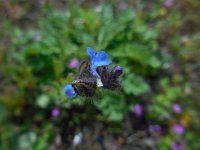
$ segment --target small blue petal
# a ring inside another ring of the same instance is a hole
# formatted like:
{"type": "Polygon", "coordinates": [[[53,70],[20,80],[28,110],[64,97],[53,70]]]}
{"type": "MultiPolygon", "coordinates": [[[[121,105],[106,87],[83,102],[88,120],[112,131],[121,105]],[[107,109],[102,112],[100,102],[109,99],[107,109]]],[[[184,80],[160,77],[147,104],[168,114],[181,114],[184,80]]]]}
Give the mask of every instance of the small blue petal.
{"type": "Polygon", "coordinates": [[[94,76],[99,77],[98,73],[96,72],[96,68],[102,66],[106,66],[111,64],[113,62],[110,60],[108,60],[108,56],[106,52],[102,51],[101,51],[96,54],[95,53],[93,49],[91,48],[87,48],[87,51],[90,57],[91,61],[91,74],[94,76]]]}
{"type": "Polygon", "coordinates": [[[98,61],[103,61],[108,59],[108,55],[103,51],[101,51],[97,53],[95,57],[95,60],[98,61]]]}
{"type": "Polygon", "coordinates": [[[75,97],[76,95],[76,94],[71,84],[69,84],[65,86],[64,89],[66,96],[70,97],[71,98],[75,97]]]}
{"type": "Polygon", "coordinates": [[[104,61],[95,61],[94,64],[96,67],[103,66],[107,66],[111,64],[113,62],[110,60],[106,60],[104,61]]]}
{"type": "Polygon", "coordinates": [[[93,49],[89,47],[87,48],[87,52],[92,60],[93,59],[95,58],[95,53],[93,49]]]}
{"type": "Polygon", "coordinates": [[[91,67],[91,74],[96,77],[99,77],[98,72],[97,74],[96,69],[97,67],[93,65],[91,67]]]}

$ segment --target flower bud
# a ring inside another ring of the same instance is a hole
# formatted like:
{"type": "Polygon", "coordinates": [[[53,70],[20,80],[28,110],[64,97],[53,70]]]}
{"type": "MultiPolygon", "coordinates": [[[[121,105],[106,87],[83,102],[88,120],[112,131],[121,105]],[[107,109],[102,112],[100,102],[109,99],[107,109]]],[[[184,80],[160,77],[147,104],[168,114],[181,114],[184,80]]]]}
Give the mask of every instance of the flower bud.
{"type": "Polygon", "coordinates": [[[122,67],[118,66],[115,66],[112,71],[112,72],[115,77],[119,77],[122,73],[123,71],[122,67]]]}

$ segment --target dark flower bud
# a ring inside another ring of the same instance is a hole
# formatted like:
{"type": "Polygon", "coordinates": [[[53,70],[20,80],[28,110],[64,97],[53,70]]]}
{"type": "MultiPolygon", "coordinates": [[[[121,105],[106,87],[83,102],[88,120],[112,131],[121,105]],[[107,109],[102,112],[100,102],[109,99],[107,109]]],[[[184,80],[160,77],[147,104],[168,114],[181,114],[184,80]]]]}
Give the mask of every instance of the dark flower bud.
{"type": "Polygon", "coordinates": [[[104,88],[113,90],[120,89],[121,87],[121,83],[118,79],[119,77],[122,73],[123,72],[121,67],[120,66],[116,66],[111,70],[113,71],[109,71],[108,67],[102,66],[97,68],[97,72],[99,75],[104,88]]]}
{"type": "Polygon", "coordinates": [[[115,66],[111,72],[112,73],[114,77],[118,78],[122,73],[123,71],[122,67],[118,66],[115,66]]]}

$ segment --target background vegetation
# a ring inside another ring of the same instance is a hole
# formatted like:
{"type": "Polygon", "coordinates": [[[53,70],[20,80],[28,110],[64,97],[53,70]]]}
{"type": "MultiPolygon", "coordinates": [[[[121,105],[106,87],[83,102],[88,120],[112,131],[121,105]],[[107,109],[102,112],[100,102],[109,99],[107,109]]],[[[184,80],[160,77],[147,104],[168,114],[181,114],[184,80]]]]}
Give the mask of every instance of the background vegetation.
{"type": "Polygon", "coordinates": [[[200,56],[200,31],[199,26],[200,0],[184,0],[180,1],[170,0],[155,0],[151,1],[139,0],[98,1],[84,0],[79,1],[67,0],[58,1],[52,0],[3,0],[0,4],[1,13],[0,20],[0,96],[0,150],[18,150],[71,149],[120,149],[127,150],[132,148],[145,149],[149,148],[163,150],[183,150],[176,147],[191,150],[200,150],[200,122],[199,118],[200,66],[199,60],[200,56]],[[97,51],[102,50],[106,51],[113,62],[112,66],[118,64],[123,67],[124,72],[121,78],[123,89],[119,91],[112,92],[100,89],[98,93],[93,99],[78,97],[72,100],[66,97],[63,92],[64,85],[70,83],[77,75],[77,66],[69,67],[74,59],[80,61],[88,57],[85,47],[92,47],[97,51]],[[174,129],[174,125],[178,125],[185,131],[180,134],[174,129]],[[137,110],[136,106],[140,106],[141,115],[137,115],[137,110]],[[180,112],[175,111],[174,105],[178,105],[180,112]],[[76,143],[74,138],[79,138],[80,142],[76,143]]]}

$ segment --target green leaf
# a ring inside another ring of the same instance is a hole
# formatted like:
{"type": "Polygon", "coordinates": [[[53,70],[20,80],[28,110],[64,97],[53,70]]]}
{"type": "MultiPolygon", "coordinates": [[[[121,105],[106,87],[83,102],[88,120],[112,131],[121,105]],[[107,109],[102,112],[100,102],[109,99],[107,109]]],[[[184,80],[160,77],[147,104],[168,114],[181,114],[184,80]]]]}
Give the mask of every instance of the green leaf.
{"type": "Polygon", "coordinates": [[[137,96],[145,93],[149,90],[149,87],[147,83],[140,77],[133,74],[128,74],[122,81],[123,87],[126,93],[128,94],[132,94],[137,96]]]}
{"type": "Polygon", "coordinates": [[[50,100],[48,96],[44,94],[43,94],[38,97],[36,102],[38,106],[42,108],[46,108],[50,102],[50,100]]]}

